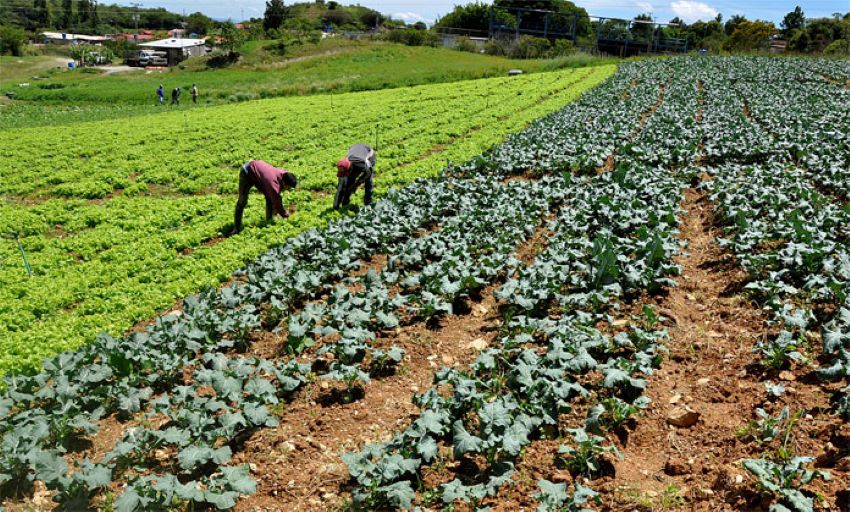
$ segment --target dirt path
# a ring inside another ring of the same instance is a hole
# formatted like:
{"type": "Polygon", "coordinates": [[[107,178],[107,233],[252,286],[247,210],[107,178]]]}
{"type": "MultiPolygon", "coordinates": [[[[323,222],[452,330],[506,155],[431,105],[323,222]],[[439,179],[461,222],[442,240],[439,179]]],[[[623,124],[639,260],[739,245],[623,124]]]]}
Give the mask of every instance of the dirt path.
{"type": "Polygon", "coordinates": [[[632,431],[618,443],[623,459],[615,462],[615,476],[594,487],[606,494],[606,510],[680,510],[713,511],[766,510],[769,502],[756,493],[756,481],[740,466],[743,458],[757,458],[770,448],[744,439],[741,431],[755,416],[755,408],[764,408],[774,417],[786,405],[801,416],[789,443],[797,454],[820,457],[820,466],[827,466],[833,473],[834,483],[814,487],[824,495],[824,510],[839,510],[835,497],[847,486],[847,474],[840,470],[842,464],[824,458],[836,436],[836,419],[829,414],[828,393],[807,375],[811,368],[801,367],[782,372],[765,370],[751,350],[760,337],[774,334],[761,311],[748,302],[742,292],[747,277],[732,258],[714,242],[721,231],[714,224],[712,209],[704,194],[688,188],[683,205],[686,213],[681,228],[681,238],[687,242],[687,253],[677,259],[684,269],[677,286],[655,301],[657,310],[670,319],[669,357],[650,379],[646,395],[653,400],[632,431]],[[700,415],[695,426],[677,427],[669,424],[670,417],[684,408],[700,415]],[[785,384],[786,394],[770,403],[765,387],[767,381],[785,384]]]}
{"type": "MultiPolygon", "coordinates": [[[[608,485],[618,509],[631,510],[646,497],[663,496],[670,483],[679,487],[679,494],[697,501],[712,497],[718,481],[743,479],[742,469],[731,464],[735,461],[736,429],[751,419],[751,411],[765,391],[744,368],[754,359],[750,348],[765,326],[758,311],[746,306],[738,292],[745,276],[714,242],[711,208],[703,195],[687,189],[683,206],[687,213],[681,228],[681,239],[688,241],[687,254],[678,258],[684,273],[668,296],[658,299],[657,310],[672,320],[669,335],[670,357],[650,380],[647,394],[653,401],[621,449],[623,460],[616,463],[616,479],[608,485]],[[668,414],[676,407],[688,407],[701,415],[697,427],[681,429],[667,425],[668,414]]],[[[696,510],[736,510],[709,498],[707,506],[696,510]]]]}

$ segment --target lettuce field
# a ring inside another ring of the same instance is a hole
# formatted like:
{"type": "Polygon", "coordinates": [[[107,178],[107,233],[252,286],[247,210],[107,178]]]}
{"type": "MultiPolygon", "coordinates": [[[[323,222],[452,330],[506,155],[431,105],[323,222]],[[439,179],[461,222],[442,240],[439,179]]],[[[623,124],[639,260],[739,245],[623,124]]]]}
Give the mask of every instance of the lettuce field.
{"type": "Polygon", "coordinates": [[[245,104],[119,120],[56,127],[0,131],[0,193],[4,199],[0,205],[0,263],[0,371],[33,369],[46,356],[86,343],[101,331],[116,335],[172,304],[178,298],[226,279],[239,266],[290,236],[337,218],[331,209],[336,180],[334,164],[355,141],[373,143],[378,129],[380,155],[378,193],[420,177],[433,175],[448,161],[464,161],[540,116],[554,110],[611,75],[614,66],[372,92],[261,101],[245,104]],[[243,235],[224,238],[232,220],[241,163],[258,158],[291,169],[300,179],[299,189],[283,197],[297,209],[290,221],[269,227],[257,225],[264,209],[260,198],[250,200],[246,217],[249,227],[243,235]],[[25,251],[34,276],[28,277],[15,237],[25,251]]]}
{"type": "Polygon", "coordinates": [[[624,63],[620,66],[341,96],[265,102],[151,118],[144,133],[112,121],[69,128],[1,131],[3,159],[3,231],[15,231],[29,251],[34,278],[22,276],[15,243],[4,249],[2,301],[5,387],[0,402],[0,480],[8,509],[197,510],[677,510],[840,511],[850,507],[850,265],[850,62],[829,60],[751,57],[680,57],[624,63]],[[221,239],[233,200],[235,166],[252,157],[286,164],[302,178],[302,187],[285,198],[297,208],[291,220],[263,227],[255,198],[244,235],[221,239]],[[380,122],[379,201],[341,216],[328,210],[333,158],[351,139],[367,137],[380,122]],[[172,306],[172,299],[225,279],[227,284],[189,295],[142,330],[119,336],[133,323],[172,306]],[[70,347],[30,373],[38,358],[70,347]]]}

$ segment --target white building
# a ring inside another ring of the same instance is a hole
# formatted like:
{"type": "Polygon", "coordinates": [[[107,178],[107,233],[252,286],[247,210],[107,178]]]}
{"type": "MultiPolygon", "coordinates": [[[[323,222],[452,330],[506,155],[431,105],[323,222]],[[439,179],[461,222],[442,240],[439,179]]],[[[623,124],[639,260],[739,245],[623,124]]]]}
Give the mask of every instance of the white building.
{"type": "Polygon", "coordinates": [[[101,44],[108,39],[104,36],[99,36],[58,32],[41,32],[45,44],[63,44],[67,45],[76,44],[101,44]]]}
{"type": "Polygon", "coordinates": [[[169,66],[174,65],[192,56],[202,56],[206,54],[205,39],[164,39],[141,44],[138,46],[167,53],[169,66]]]}

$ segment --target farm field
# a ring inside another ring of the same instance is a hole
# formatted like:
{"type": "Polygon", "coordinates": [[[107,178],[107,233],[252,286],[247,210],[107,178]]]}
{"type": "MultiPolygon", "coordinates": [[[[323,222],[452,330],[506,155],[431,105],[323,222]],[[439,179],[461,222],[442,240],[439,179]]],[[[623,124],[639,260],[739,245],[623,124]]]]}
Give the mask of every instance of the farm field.
{"type": "Polygon", "coordinates": [[[177,85],[187,92],[195,82],[201,90],[200,102],[194,106],[186,94],[179,109],[187,110],[221,104],[276,97],[374,90],[502,76],[511,68],[530,73],[603,64],[616,60],[579,55],[557,59],[517,60],[438,48],[405,46],[391,43],[326,40],[319,44],[308,44],[291,51],[284,56],[274,53],[270,46],[276,41],[252,41],[240,50],[244,54],[239,64],[219,69],[208,69],[203,58],[186,60],[185,69],[176,67],[164,72],[147,72],[140,70],[104,75],[92,69],[68,71],[65,66],[68,59],[44,56],[17,58],[0,56],[0,93],[11,92],[16,93],[17,101],[10,103],[0,101],[0,129],[53,125],[118,118],[130,122],[136,116],[158,113],[164,109],[156,107],[155,90],[161,82],[168,92],[177,85]],[[40,70],[39,66],[51,61],[55,69],[40,70]],[[19,87],[19,83],[28,83],[28,87],[19,87]]]}
{"type": "MultiPolygon", "coordinates": [[[[237,271],[225,286],[188,297],[140,333],[98,339],[47,361],[41,374],[8,376],[0,405],[0,475],[8,509],[43,508],[292,510],[663,510],[807,512],[848,510],[850,489],[850,215],[846,194],[850,169],[850,62],[809,59],[679,57],[626,63],[607,79],[600,68],[599,85],[559,110],[543,107],[592,79],[580,71],[527,78],[536,98],[523,112],[540,118],[478,157],[473,150],[447,158],[382,157],[384,189],[380,202],[286,239],[237,271]]],[[[15,209],[60,201],[121,201],[136,182],[151,202],[169,181],[179,193],[209,193],[207,177],[173,169],[167,157],[142,180],[109,171],[122,159],[109,147],[86,155],[103,177],[81,173],[62,183],[37,175],[5,181],[3,194],[22,197],[15,209]],[[94,187],[110,177],[111,191],[94,187]]],[[[328,186],[327,163],[303,161],[304,189],[291,198],[301,215],[328,186]]],[[[427,156],[439,136],[399,119],[396,130],[383,136],[427,156]]],[[[483,98],[434,102],[452,110],[453,135],[488,131],[486,121],[456,127],[483,98]]],[[[234,166],[246,157],[200,137],[177,147],[212,147],[209,168],[234,166]]],[[[329,127],[329,139],[345,131],[326,110],[296,111],[298,121],[329,127]]],[[[386,100],[421,112],[429,102],[418,88],[393,91],[386,100]]],[[[509,80],[475,85],[503,92],[503,105],[522,97],[509,80]]],[[[231,138],[262,138],[229,115],[231,138]]],[[[215,271],[236,263],[218,258],[209,265],[215,271]]],[[[261,231],[288,236],[278,225],[261,231]]]]}
{"type": "Polygon", "coordinates": [[[116,335],[171,305],[178,298],[227,279],[234,269],[290,236],[340,217],[331,208],[336,182],[335,162],[353,141],[374,142],[376,126],[380,153],[377,194],[419,177],[434,176],[446,161],[465,161],[536,118],[562,106],[614,73],[614,66],[372,92],[269,100],[137,118],[138,129],[129,129],[124,120],[0,131],[0,196],[0,235],[4,241],[0,253],[0,371],[33,369],[46,356],[90,342],[99,331],[116,335]],[[252,198],[246,212],[246,231],[228,238],[237,191],[237,168],[250,159],[262,159],[290,169],[300,178],[299,188],[283,198],[297,209],[290,219],[269,227],[258,223],[265,209],[260,195],[252,198]],[[14,233],[21,242],[35,275],[28,277],[14,233]]]}

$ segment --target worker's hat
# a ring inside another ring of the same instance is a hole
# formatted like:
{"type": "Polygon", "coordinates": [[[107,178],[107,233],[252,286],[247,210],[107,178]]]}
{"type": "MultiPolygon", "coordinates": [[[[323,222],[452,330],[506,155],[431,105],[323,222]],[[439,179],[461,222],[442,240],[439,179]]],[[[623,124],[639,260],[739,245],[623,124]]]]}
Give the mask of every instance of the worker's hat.
{"type": "Polygon", "coordinates": [[[340,169],[345,170],[349,170],[351,166],[351,162],[346,158],[343,159],[338,161],[337,164],[337,168],[340,169]]]}

